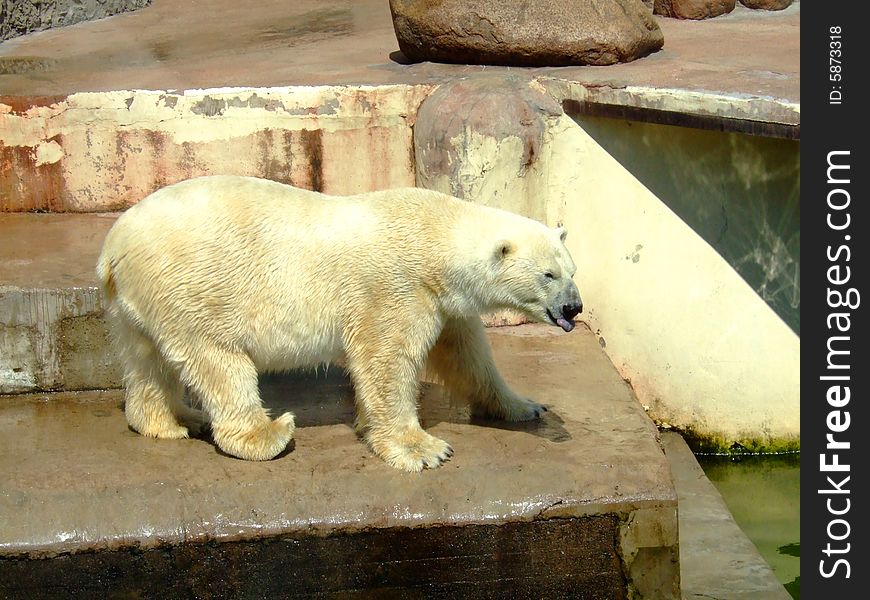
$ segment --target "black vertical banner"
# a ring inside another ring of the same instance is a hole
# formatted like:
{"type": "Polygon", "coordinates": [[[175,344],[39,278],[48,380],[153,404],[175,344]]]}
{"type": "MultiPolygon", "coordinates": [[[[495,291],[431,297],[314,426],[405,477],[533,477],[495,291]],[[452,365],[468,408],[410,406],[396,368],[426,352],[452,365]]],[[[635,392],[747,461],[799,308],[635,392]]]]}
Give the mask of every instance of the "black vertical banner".
{"type": "Polygon", "coordinates": [[[862,25],[863,2],[822,2],[809,0],[801,3],[801,202],[802,206],[801,249],[803,275],[801,357],[801,589],[804,598],[857,598],[866,593],[866,523],[868,476],[866,465],[870,435],[867,406],[870,371],[866,339],[868,334],[865,302],[870,302],[865,282],[870,260],[867,249],[870,224],[867,208],[868,154],[867,100],[863,84],[868,72],[868,36],[862,25]]]}

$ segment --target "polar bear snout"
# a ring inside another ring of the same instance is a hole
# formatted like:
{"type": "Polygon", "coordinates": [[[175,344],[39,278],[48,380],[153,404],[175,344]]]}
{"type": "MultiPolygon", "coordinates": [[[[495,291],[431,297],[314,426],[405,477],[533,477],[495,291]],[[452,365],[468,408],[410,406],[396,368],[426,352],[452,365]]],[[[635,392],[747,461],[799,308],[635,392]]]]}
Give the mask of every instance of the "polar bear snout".
{"type": "Polygon", "coordinates": [[[570,281],[570,284],[564,292],[558,296],[556,301],[552,307],[547,309],[548,316],[553,323],[561,327],[564,331],[569,332],[575,327],[574,317],[582,312],[583,306],[576,284],[570,281]]]}
{"type": "Polygon", "coordinates": [[[579,314],[582,313],[582,307],[583,309],[582,301],[576,301],[578,302],[563,305],[562,310],[562,315],[567,319],[572,319],[579,314]]]}

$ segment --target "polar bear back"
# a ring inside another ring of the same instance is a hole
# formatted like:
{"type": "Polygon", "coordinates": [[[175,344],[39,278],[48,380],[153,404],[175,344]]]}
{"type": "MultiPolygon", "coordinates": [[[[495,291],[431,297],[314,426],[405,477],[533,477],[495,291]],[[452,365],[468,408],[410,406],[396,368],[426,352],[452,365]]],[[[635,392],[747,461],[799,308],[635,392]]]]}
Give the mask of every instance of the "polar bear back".
{"type": "Polygon", "coordinates": [[[470,289],[486,258],[482,238],[497,239],[501,230],[512,233],[545,226],[523,217],[461,201],[437,192],[411,188],[343,197],[325,195],[266,180],[232,176],[214,176],[189,180],[158,190],[126,212],[108,234],[98,269],[102,281],[111,280],[122,309],[151,333],[182,344],[185,339],[209,340],[217,344],[238,346],[251,355],[262,369],[281,369],[342,360],[342,331],[351,312],[372,313],[371,307],[408,300],[407,310],[430,291],[443,302],[443,307],[419,306],[420,310],[436,310],[450,305],[454,311],[477,311],[470,289]]]}

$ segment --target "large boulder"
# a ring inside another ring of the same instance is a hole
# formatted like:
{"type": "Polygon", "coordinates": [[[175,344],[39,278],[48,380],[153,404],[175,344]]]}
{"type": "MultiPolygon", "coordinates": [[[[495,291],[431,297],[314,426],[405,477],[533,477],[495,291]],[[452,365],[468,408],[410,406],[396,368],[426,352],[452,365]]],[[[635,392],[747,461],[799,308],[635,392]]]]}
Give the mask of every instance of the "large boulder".
{"type": "Polygon", "coordinates": [[[604,65],[631,61],[660,49],[663,44],[663,33],[643,0],[580,0],[551,2],[546,0],[390,0],[393,22],[400,49],[407,58],[414,62],[427,61],[469,64],[486,64],[528,66],[604,65]]]}
{"type": "Polygon", "coordinates": [[[723,14],[730,13],[736,7],[736,0],[655,0],[654,7],[655,14],[673,18],[699,20],[719,16],[723,14]]]}

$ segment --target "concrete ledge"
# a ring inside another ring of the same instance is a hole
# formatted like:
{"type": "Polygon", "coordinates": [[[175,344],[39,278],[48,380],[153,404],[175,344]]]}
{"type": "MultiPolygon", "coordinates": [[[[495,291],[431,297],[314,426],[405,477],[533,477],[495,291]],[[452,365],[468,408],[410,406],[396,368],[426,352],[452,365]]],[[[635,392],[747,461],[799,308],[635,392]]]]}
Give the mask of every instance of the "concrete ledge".
{"type": "MultiPolygon", "coordinates": [[[[230,592],[244,590],[245,580],[225,579],[222,565],[234,555],[275,556],[280,548],[299,548],[333,569],[318,566],[319,580],[347,593],[357,584],[331,579],[352,562],[380,573],[376,579],[367,571],[359,586],[410,586],[393,560],[406,560],[420,539],[430,537],[432,545],[420,558],[440,565],[463,564],[463,569],[432,574],[418,585],[453,585],[469,576],[498,588],[511,580],[561,581],[587,598],[679,597],[676,497],[656,429],[601,350],[593,334],[581,326],[569,335],[548,326],[527,325],[488,330],[498,365],[514,388],[551,408],[540,423],[514,424],[469,419],[466,407],[449,405],[435,386],[426,385],[420,407],[424,427],[451,443],[457,455],[442,468],[413,475],[397,472],[372,456],[352,431],[352,390],[343,375],[267,378],[261,384],[266,404],[274,409],[295,411],[298,428],[294,450],[275,460],[256,464],[222,456],[208,438],[177,441],[147,439],[128,430],[120,407],[121,391],[0,397],[0,514],[13,516],[0,531],[0,569],[5,573],[0,594],[27,595],[45,583],[38,574],[65,582],[81,565],[114,565],[124,576],[88,580],[88,593],[119,588],[148,591],[145,569],[152,564],[167,577],[174,564],[173,584],[195,593],[199,584],[211,585],[209,577],[187,579],[186,568],[222,576],[230,592]],[[469,564],[451,558],[466,547],[469,564]],[[266,542],[281,542],[271,549],[258,546],[266,542]],[[92,560],[81,553],[98,553],[92,560]]],[[[248,564],[266,577],[271,567],[253,560],[248,564]]]]}
{"type": "Polygon", "coordinates": [[[107,331],[102,318],[102,307],[95,281],[94,271],[101,244],[117,215],[0,214],[0,394],[62,389],[73,390],[117,387],[121,385],[120,371],[109,348],[107,331]]]}
{"type": "Polygon", "coordinates": [[[753,544],[736,523],[715,486],[709,481],[682,437],[674,432],[662,432],[661,437],[666,454],[670,462],[679,502],[680,554],[682,591],[684,600],[700,600],[714,598],[718,600],[790,600],[790,596],[753,544]]]}
{"type": "Polygon", "coordinates": [[[589,89],[627,90],[620,97],[630,101],[630,88],[684,92],[704,105],[704,95],[739,100],[759,99],[755,107],[772,111],[771,118],[777,120],[778,103],[788,106],[800,103],[800,1],[781,11],[755,11],[740,5],[727,15],[701,22],[655,17],[664,34],[664,48],[638,61],[605,67],[562,67],[520,68],[430,63],[409,64],[399,50],[387,2],[383,0],[357,0],[352,3],[316,0],[261,0],[254,9],[229,0],[213,0],[208,20],[196,4],[156,0],[148,8],[108,20],[11,40],[0,47],[0,87],[7,96],[65,96],[75,92],[144,89],[164,90],[232,86],[340,85],[365,86],[435,84],[480,73],[522,73],[534,78],[549,78],[589,89]]]}

